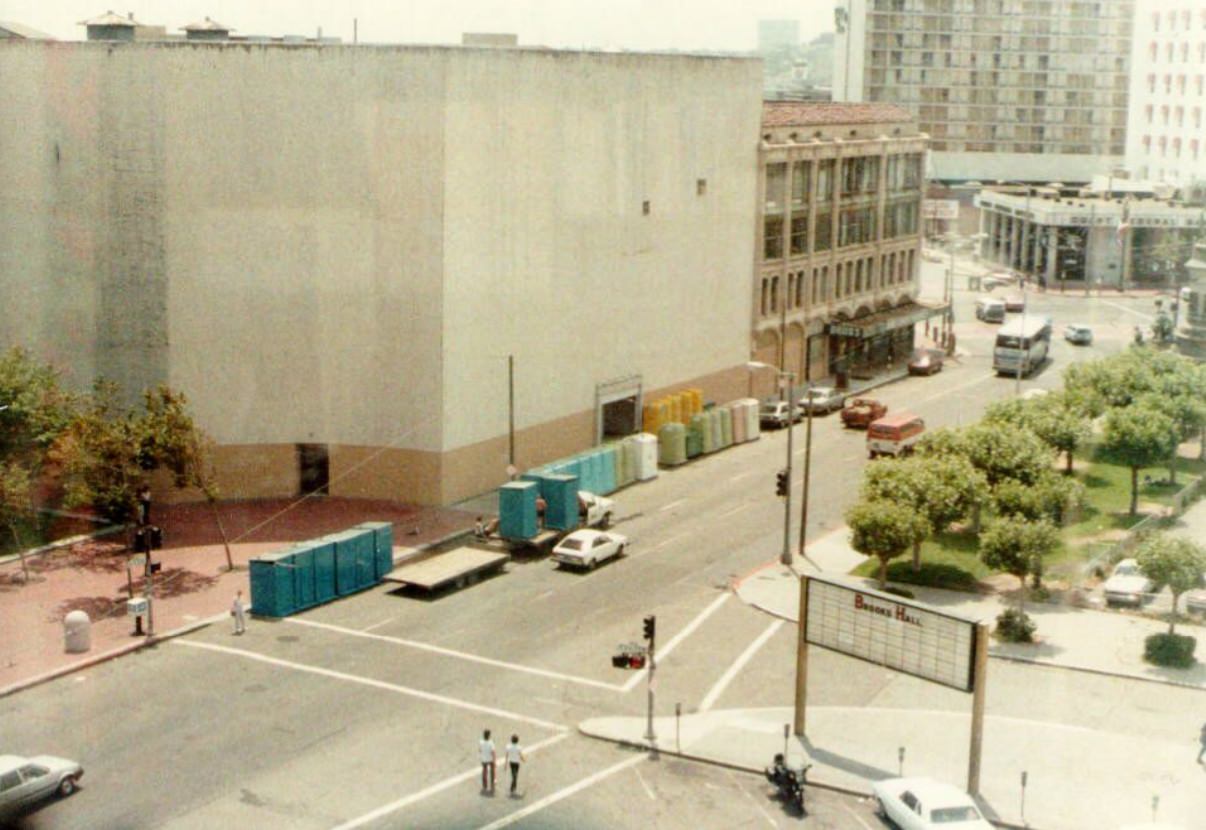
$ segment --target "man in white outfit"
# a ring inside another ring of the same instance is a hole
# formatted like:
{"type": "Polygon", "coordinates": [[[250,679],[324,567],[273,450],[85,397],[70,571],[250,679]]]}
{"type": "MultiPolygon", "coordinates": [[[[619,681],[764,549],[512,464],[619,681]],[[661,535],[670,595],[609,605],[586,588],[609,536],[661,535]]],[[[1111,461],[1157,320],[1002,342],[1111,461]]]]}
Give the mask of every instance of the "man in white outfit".
{"type": "Polygon", "coordinates": [[[491,730],[485,729],[479,745],[479,751],[482,768],[482,792],[488,791],[492,793],[494,791],[496,755],[495,746],[491,738],[491,730]]]}
{"type": "Polygon", "coordinates": [[[245,608],[242,597],[242,592],[240,588],[237,592],[232,604],[231,610],[231,614],[234,619],[234,632],[236,635],[245,633],[245,608]]]}
{"type": "Polygon", "coordinates": [[[511,737],[511,742],[505,747],[505,754],[511,772],[510,794],[515,796],[517,787],[517,783],[521,762],[526,761],[522,748],[519,743],[519,736],[514,734],[511,737]]]}

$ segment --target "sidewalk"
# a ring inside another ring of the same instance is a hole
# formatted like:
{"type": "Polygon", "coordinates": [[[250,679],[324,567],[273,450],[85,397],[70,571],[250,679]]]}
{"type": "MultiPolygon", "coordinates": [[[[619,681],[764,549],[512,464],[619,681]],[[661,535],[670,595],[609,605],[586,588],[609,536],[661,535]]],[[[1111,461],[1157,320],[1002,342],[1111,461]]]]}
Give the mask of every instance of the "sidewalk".
{"type": "MultiPolygon", "coordinates": [[[[300,500],[262,500],[218,504],[218,513],[230,545],[235,571],[228,571],[221,533],[209,506],[196,504],[156,506],[153,520],[165,530],[165,546],[152,557],[164,565],[154,579],[154,640],[133,635],[134,623],[124,612],[130,586],[125,566],[128,553],[119,537],[90,540],[30,558],[30,584],[24,584],[18,559],[0,563],[0,662],[0,696],[226,617],[237,589],[250,599],[247,564],[252,557],[368,521],[390,521],[394,524],[395,560],[454,532],[471,529],[474,515],[456,509],[407,506],[391,502],[329,498],[300,500]],[[70,610],[84,610],[92,621],[90,650],[82,655],[65,653],[62,620],[70,610]]],[[[131,583],[136,597],[143,594],[142,568],[138,568],[131,583]]]]}
{"type": "MultiPolygon", "coordinates": [[[[1152,795],[1159,796],[1159,819],[1172,827],[1199,828],[1206,813],[1206,769],[1193,761],[1198,747],[1196,731],[1177,742],[989,714],[985,719],[980,801],[988,817],[1007,825],[1057,830],[1137,824],[1151,821],[1152,795]],[[1020,782],[1021,771],[1029,775],[1023,816],[1020,782]]],[[[903,774],[934,777],[953,783],[966,783],[970,726],[967,711],[814,706],[807,709],[806,739],[791,738],[786,744],[791,763],[811,762],[810,782],[860,794],[869,794],[872,781],[900,775],[897,748],[906,748],[903,774]]],[[[1171,684],[1206,691],[1206,667],[1200,662],[1188,672],[1148,666],[1141,658],[1145,635],[1168,627],[1162,622],[1132,615],[1033,603],[1026,608],[1038,625],[1038,644],[992,644],[989,657],[1171,684]]],[[[783,726],[793,721],[792,708],[720,710],[654,719],[659,751],[759,772],[784,749],[783,726]]],[[[842,527],[810,544],[799,570],[772,563],[744,578],[734,589],[744,602],[784,619],[797,622],[800,573],[821,573],[874,587],[875,582],[844,576],[864,558],[849,547],[848,530],[842,527]]],[[[999,597],[909,586],[918,599],[974,619],[992,619],[1005,607],[999,597]]],[[[637,716],[588,719],[578,726],[584,735],[644,747],[645,720],[637,716]]],[[[1197,538],[1206,537],[1206,501],[1198,501],[1183,517],[1175,531],[1197,538]]],[[[1186,711],[1194,729],[1203,717],[1186,711]]]]}

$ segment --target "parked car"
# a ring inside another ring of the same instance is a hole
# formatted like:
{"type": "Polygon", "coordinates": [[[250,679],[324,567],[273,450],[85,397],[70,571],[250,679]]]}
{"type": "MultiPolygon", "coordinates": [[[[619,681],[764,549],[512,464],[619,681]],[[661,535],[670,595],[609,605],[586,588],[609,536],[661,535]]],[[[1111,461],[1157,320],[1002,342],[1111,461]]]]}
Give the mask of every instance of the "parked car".
{"type": "Polygon", "coordinates": [[[762,427],[784,427],[793,422],[798,422],[803,415],[799,405],[781,402],[765,402],[760,406],[759,419],[762,427]]]}
{"type": "Polygon", "coordinates": [[[84,771],[79,763],[67,759],[46,755],[27,757],[12,755],[0,755],[0,817],[12,816],[53,795],[67,796],[74,792],[84,771]]]}
{"type": "Polygon", "coordinates": [[[581,524],[590,527],[605,529],[609,527],[614,518],[615,506],[614,500],[586,491],[579,490],[578,495],[578,507],[581,524]]]}
{"type": "Polygon", "coordinates": [[[987,322],[1004,322],[1006,315],[1005,303],[999,299],[991,297],[981,297],[976,300],[975,307],[975,315],[977,319],[987,322]]]}
{"type": "Polygon", "coordinates": [[[998,271],[990,274],[982,279],[981,286],[984,290],[991,290],[997,287],[1010,286],[1016,284],[1016,278],[1011,272],[998,271]]]}
{"type": "Polygon", "coordinates": [[[954,786],[929,778],[897,778],[875,782],[872,787],[880,815],[902,830],[931,830],[935,828],[950,828],[954,830],[990,830],[994,826],[983,818],[974,802],[968,794],[954,786]]]}
{"type": "Polygon", "coordinates": [[[1092,330],[1089,326],[1081,324],[1068,324],[1064,330],[1064,337],[1067,342],[1077,345],[1090,345],[1093,341],[1093,334],[1092,330]]]}
{"type": "Polygon", "coordinates": [[[1110,606],[1121,605],[1141,606],[1155,590],[1155,584],[1140,572],[1136,558],[1128,558],[1119,561],[1104,584],[1103,589],[1106,604],[1110,606]]]}
{"type": "Polygon", "coordinates": [[[908,363],[908,371],[910,375],[931,375],[943,369],[944,355],[943,351],[938,349],[923,348],[915,350],[908,363]]]}
{"type": "Polygon", "coordinates": [[[618,533],[587,529],[573,531],[565,537],[553,548],[552,557],[558,564],[588,569],[592,569],[602,562],[622,555],[628,542],[628,538],[618,533]]]}
{"type": "MultiPolygon", "coordinates": [[[[1185,607],[1188,612],[1199,614],[1206,615],[1206,589],[1196,589],[1185,593],[1185,607]]],[[[1206,580],[1206,574],[1203,579],[1206,580]]]]}
{"type": "Polygon", "coordinates": [[[844,396],[836,389],[832,387],[816,387],[809,390],[798,402],[802,411],[806,412],[810,411],[814,414],[821,412],[827,413],[842,409],[845,402],[844,396]]]}
{"type": "Polygon", "coordinates": [[[888,410],[887,406],[874,398],[862,397],[850,401],[842,411],[841,416],[844,427],[866,429],[870,423],[884,416],[888,410]]]}
{"type": "Polygon", "coordinates": [[[1025,311],[1026,305],[1026,300],[1024,295],[1020,293],[1012,293],[1005,296],[1004,301],[1006,312],[1021,312],[1025,311]]]}

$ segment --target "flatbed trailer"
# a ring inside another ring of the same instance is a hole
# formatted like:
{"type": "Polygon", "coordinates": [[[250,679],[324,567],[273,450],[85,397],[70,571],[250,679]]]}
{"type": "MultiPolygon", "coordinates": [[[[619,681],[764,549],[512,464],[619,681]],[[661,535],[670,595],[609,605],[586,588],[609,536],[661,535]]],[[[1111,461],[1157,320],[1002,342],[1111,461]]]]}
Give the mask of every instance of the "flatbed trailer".
{"type": "Polygon", "coordinates": [[[513,538],[499,537],[507,547],[514,551],[523,551],[534,552],[540,555],[548,555],[558,542],[572,531],[549,529],[544,529],[531,538],[513,538]]]}
{"type": "Polygon", "coordinates": [[[459,547],[416,562],[402,564],[383,576],[383,580],[432,591],[453,583],[458,588],[477,582],[480,578],[501,569],[510,558],[509,554],[492,552],[470,547],[459,547]]]}

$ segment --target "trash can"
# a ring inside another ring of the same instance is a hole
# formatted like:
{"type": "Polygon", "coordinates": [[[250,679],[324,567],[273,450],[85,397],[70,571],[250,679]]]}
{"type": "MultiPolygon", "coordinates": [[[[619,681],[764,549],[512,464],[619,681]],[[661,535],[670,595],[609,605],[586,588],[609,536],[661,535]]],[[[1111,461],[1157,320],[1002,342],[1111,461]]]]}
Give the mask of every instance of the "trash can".
{"type": "Polygon", "coordinates": [[[90,637],[90,619],[84,610],[75,610],[68,613],[64,619],[64,627],[65,649],[66,653],[83,653],[89,651],[91,646],[90,637]]]}

